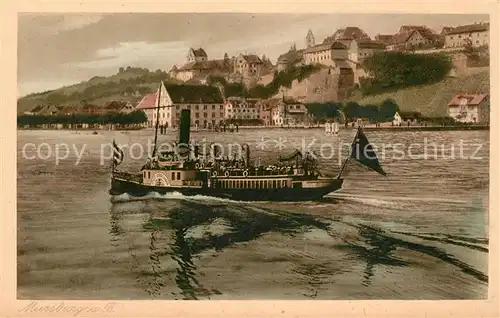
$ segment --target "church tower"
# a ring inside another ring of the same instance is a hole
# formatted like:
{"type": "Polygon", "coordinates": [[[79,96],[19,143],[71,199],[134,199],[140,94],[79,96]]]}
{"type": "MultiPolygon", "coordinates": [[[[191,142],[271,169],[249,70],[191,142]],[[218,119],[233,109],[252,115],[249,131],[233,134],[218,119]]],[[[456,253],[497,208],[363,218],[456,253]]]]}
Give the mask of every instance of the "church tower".
{"type": "Polygon", "coordinates": [[[309,30],[306,37],[306,47],[310,47],[315,45],[315,39],[313,34],[311,30],[309,30]]]}

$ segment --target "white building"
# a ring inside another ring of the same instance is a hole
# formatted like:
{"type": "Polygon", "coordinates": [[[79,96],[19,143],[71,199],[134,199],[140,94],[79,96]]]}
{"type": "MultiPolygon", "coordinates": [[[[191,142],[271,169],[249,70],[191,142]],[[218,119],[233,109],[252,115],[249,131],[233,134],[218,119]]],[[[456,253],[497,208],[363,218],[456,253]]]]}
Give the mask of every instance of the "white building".
{"type": "Polygon", "coordinates": [[[260,111],[259,107],[254,103],[249,103],[245,98],[239,97],[228,97],[225,104],[225,116],[224,114],[225,119],[258,119],[260,111]]]}
{"type": "Polygon", "coordinates": [[[476,24],[465,25],[445,30],[445,40],[444,47],[448,48],[451,47],[462,47],[468,44],[474,47],[477,47],[485,45],[489,45],[489,23],[474,23],[476,24]]]}
{"type": "Polygon", "coordinates": [[[392,121],[394,126],[399,126],[403,124],[403,120],[398,112],[397,111],[394,115],[393,121],[392,121]]]}
{"type": "Polygon", "coordinates": [[[183,109],[191,109],[191,125],[206,128],[210,128],[214,126],[219,125],[224,122],[224,98],[221,91],[215,87],[200,85],[163,85],[162,82],[161,89],[160,100],[158,103],[158,92],[146,95],[138,104],[135,108],[144,110],[148,118],[148,127],[155,127],[157,120],[157,113],[159,113],[159,125],[173,128],[177,127],[180,119],[180,111],[183,109]]]}
{"type": "Polygon", "coordinates": [[[271,111],[271,125],[278,126],[285,126],[302,125],[308,123],[308,112],[306,106],[303,104],[294,100],[286,99],[281,101],[278,105],[274,106],[271,111]]]}
{"type": "Polygon", "coordinates": [[[485,94],[458,94],[449,102],[448,107],[448,112],[449,116],[455,119],[456,121],[464,123],[468,123],[489,124],[489,118],[490,108],[488,96],[485,94]]]}

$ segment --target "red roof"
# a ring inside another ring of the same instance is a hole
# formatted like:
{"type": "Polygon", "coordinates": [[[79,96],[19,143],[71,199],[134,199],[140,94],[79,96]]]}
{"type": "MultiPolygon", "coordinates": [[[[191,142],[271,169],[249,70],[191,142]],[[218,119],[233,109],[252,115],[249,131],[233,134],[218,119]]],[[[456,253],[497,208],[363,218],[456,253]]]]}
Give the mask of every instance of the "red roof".
{"type": "Polygon", "coordinates": [[[488,96],[485,94],[458,94],[449,102],[448,106],[456,106],[460,105],[460,101],[465,98],[467,99],[467,105],[469,106],[473,106],[478,105],[488,96]]]}
{"type": "Polygon", "coordinates": [[[151,93],[146,95],[145,95],[141,101],[137,104],[136,108],[139,109],[155,108],[156,106],[157,93],[151,93]]]}

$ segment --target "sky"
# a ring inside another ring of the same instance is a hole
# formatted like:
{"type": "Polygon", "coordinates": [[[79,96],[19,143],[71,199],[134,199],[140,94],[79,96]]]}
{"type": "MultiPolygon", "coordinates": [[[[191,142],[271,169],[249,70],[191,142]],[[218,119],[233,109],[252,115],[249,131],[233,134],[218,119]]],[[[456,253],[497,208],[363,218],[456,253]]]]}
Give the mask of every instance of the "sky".
{"type": "Polygon", "coordinates": [[[348,26],[358,26],[373,38],[377,34],[395,34],[401,25],[426,25],[440,33],[442,26],[455,26],[488,20],[488,15],[396,14],[278,14],[224,13],[158,13],[78,14],[62,13],[29,14],[19,14],[18,25],[18,84],[19,96],[43,91],[77,83],[95,76],[107,76],[117,73],[119,67],[124,66],[146,67],[153,70],[160,69],[167,71],[174,65],[180,66],[185,63],[189,48],[203,47],[210,58],[222,58],[225,52],[231,57],[241,53],[265,55],[275,62],[278,56],[286,51],[295,43],[298,49],[304,47],[306,34],[311,28],[318,44],[338,29],[348,26]]]}

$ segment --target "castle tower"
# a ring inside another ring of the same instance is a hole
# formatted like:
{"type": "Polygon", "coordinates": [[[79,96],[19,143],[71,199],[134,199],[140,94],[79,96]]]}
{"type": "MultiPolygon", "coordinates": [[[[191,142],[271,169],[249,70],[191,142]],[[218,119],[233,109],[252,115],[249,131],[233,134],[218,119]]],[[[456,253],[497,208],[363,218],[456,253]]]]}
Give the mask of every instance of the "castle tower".
{"type": "Polygon", "coordinates": [[[315,39],[313,34],[311,30],[309,30],[306,37],[306,47],[311,47],[315,45],[315,39]]]}

